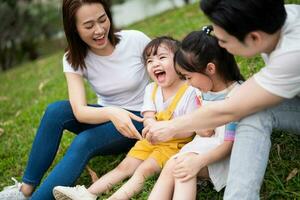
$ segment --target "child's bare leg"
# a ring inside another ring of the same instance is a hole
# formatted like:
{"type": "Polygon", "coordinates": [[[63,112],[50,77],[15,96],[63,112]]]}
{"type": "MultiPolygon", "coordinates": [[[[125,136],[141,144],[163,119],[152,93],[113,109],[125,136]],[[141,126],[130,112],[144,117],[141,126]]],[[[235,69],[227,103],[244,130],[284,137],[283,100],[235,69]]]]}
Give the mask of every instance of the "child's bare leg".
{"type": "Polygon", "coordinates": [[[195,200],[196,198],[197,188],[197,177],[203,178],[207,179],[208,178],[209,178],[208,168],[206,167],[205,167],[201,169],[197,176],[192,178],[189,180],[185,182],[181,182],[180,179],[175,179],[175,184],[174,191],[173,200],[179,200],[183,199],[188,200],[195,200]]]}
{"type": "Polygon", "coordinates": [[[34,186],[24,183],[22,183],[21,190],[22,193],[27,197],[31,196],[35,188],[34,186]]]}
{"type": "Polygon", "coordinates": [[[194,177],[189,180],[185,182],[181,182],[180,180],[176,179],[175,180],[175,184],[174,191],[173,200],[183,200],[181,199],[190,200],[195,200],[196,198],[197,187],[196,186],[197,181],[197,177],[194,177]]]}
{"type": "Polygon", "coordinates": [[[129,177],[133,174],[136,169],[143,161],[138,159],[127,156],[116,168],[104,175],[88,188],[88,191],[93,194],[98,195],[99,195],[108,190],[112,188],[113,185],[129,177]]]}
{"type": "Polygon", "coordinates": [[[170,159],[166,164],[163,169],[160,175],[151,192],[149,198],[148,196],[148,200],[155,200],[159,199],[163,200],[167,199],[171,199],[173,195],[174,187],[174,182],[175,180],[173,176],[173,170],[175,166],[176,163],[174,159],[170,159]]]}
{"type": "Polygon", "coordinates": [[[108,199],[111,200],[125,200],[129,199],[135,194],[139,192],[142,188],[146,179],[147,178],[152,175],[159,172],[161,169],[157,162],[153,159],[149,158],[143,162],[136,170],[131,178],[119,189],[108,199]]]}

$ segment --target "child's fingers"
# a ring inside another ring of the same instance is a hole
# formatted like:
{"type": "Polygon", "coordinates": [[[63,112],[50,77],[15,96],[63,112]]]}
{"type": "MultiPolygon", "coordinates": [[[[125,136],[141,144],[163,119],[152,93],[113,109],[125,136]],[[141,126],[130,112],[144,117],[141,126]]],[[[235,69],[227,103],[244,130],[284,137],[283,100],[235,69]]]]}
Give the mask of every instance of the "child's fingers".
{"type": "Polygon", "coordinates": [[[148,142],[152,143],[152,134],[148,132],[147,133],[145,136],[145,138],[148,142]]]}
{"type": "Polygon", "coordinates": [[[178,179],[182,179],[188,175],[184,172],[181,172],[179,173],[174,174],[174,177],[178,179]]]}
{"type": "Polygon", "coordinates": [[[193,176],[187,175],[184,177],[179,179],[180,182],[185,182],[189,181],[192,177],[193,176]]]}
{"type": "Polygon", "coordinates": [[[147,133],[148,135],[149,129],[151,127],[147,126],[143,128],[145,129],[142,130],[142,134],[143,138],[146,138],[147,133]]]}
{"type": "Polygon", "coordinates": [[[177,174],[184,173],[186,172],[185,168],[180,166],[176,166],[173,171],[173,174],[177,174]]]}

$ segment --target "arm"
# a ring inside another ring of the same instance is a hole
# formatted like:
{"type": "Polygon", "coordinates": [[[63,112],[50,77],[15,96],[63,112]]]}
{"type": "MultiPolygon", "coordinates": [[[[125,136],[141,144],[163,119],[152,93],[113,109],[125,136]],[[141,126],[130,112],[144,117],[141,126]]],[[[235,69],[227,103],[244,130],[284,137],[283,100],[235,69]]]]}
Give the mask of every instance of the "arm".
{"type": "Polygon", "coordinates": [[[86,96],[84,87],[84,83],[82,78],[80,75],[72,73],[65,73],[66,78],[67,80],[69,99],[74,114],[77,120],[82,123],[86,123],[93,124],[102,123],[106,122],[110,120],[109,107],[105,107],[101,108],[87,106],[86,96]]]}
{"type": "Polygon", "coordinates": [[[225,141],[220,145],[218,146],[214,149],[210,151],[202,156],[201,155],[202,159],[197,161],[206,164],[203,166],[207,166],[218,161],[222,160],[227,157],[230,153],[233,145],[233,141],[225,141]]]}
{"type": "Polygon", "coordinates": [[[173,132],[171,133],[175,134],[186,131],[193,131],[207,129],[211,129],[222,125],[227,123],[231,121],[237,121],[241,118],[264,109],[278,104],[283,101],[283,98],[275,95],[267,91],[258,85],[254,79],[255,78],[250,78],[229,98],[204,107],[184,116],[173,119],[169,121],[159,122],[154,126],[149,126],[145,132],[149,132],[151,134],[159,134],[173,132]],[[204,120],[197,120],[199,119],[206,119],[204,120]]]}
{"type": "Polygon", "coordinates": [[[138,121],[142,121],[142,119],[127,111],[123,109],[115,107],[102,107],[100,108],[87,106],[86,97],[83,80],[81,76],[77,74],[71,73],[65,73],[67,81],[68,88],[69,98],[73,112],[76,118],[79,122],[93,124],[98,124],[103,123],[108,121],[112,121],[112,122],[120,133],[127,137],[134,138],[140,138],[140,135],[132,123],[131,118],[138,121]]]}
{"type": "Polygon", "coordinates": [[[143,124],[145,128],[148,124],[154,123],[152,122],[156,122],[155,116],[156,112],[152,111],[144,111],[146,112],[142,113],[144,118],[143,124]]]}
{"type": "Polygon", "coordinates": [[[199,173],[202,168],[206,167],[210,164],[217,162],[223,159],[229,155],[231,151],[233,143],[233,141],[225,141],[220,145],[218,146],[214,149],[204,154],[197,154],[193,153],[185,154],[176,158],[176,166],[173,172],[175,178],[177,178],[184,182],[194,177],[199,173]]]}

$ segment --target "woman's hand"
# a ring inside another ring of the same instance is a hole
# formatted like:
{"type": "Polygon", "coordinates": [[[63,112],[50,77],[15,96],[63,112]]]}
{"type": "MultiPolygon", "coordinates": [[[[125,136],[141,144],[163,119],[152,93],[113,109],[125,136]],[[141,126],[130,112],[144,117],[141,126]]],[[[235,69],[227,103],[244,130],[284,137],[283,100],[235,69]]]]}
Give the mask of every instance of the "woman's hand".
{"type": "Polygon", "coordinates": [[[130,112],[121,108],[115,107],[109,107],[109,118],[119,132],[126,137],[131,138],[142,139],[142,137],[135,127],[133,123],[132,124],[132,119],[139,122],[143,122],[143,120],[142,118],[137,116],[130,112]]]}
{"type": "Polygon", "coordinates": [[[174,135],[174,131],[173,133],[172,128],[169,124],[171,123],[168,121],[157,121],[155,122],[150,123],[143,129],[142,133],[143,137],[149,141],[150,143],[155,144],[162,142],[165,142],[169,140],[173,139],[174,135]]]}
{"type": "Polygon", "coordinates": [[[203,167],[207,166],[205,157],[199,154],[193,153],[189,153],[187,154],[181,155],[176,158],[176,164],[174,169],[173,172],[174,177],[178,179],[182,182],[185,182],[196,176],[203,167]]]}

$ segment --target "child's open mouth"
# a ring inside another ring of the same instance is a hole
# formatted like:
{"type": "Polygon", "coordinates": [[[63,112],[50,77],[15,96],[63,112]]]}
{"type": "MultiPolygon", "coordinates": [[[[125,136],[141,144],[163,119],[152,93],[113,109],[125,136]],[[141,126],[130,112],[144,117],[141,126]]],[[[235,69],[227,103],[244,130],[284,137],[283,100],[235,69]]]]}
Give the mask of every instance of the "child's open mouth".
{"type": "Polygon", "coordinates": [[[161,70],[158,70],[154,72],[154,74],[158,82],[161,83],[165,81],[166,77],[166,72],[161,70]]]}

